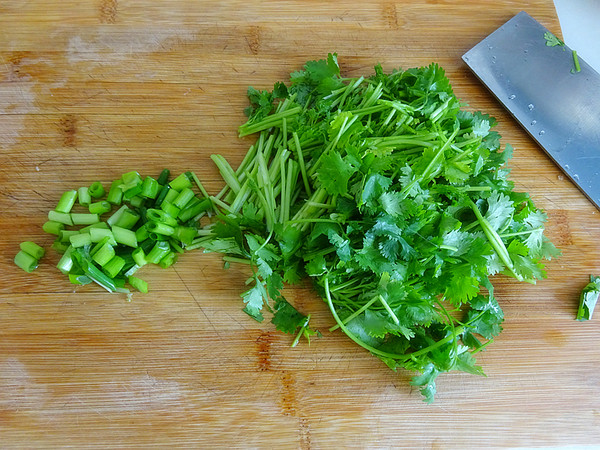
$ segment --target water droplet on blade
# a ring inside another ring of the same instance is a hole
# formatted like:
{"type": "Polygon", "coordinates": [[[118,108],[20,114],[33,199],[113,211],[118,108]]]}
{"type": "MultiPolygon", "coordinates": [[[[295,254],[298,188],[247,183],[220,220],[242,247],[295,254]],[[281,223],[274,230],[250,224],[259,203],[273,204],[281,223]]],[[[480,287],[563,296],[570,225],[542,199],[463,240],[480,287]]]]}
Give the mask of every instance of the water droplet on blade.
{"type": "Polygon", "coordinates": [[[536,120],[532,120],[531,125],[534,125],[538,122],[536,120]]]}
{"type": "Polygon", "coordinates": [[[543,131],[542,129],[539,133],[539,136],[543,136],[545,133],[544,129],[543,131]]]}
{"type": "Polygon", "coordinates": [[[511,100],[514,100],[516,97],[517,96],[513,94],[508,97],[510,101],[511,100]]]}
{"type": "Polygon", "coordinates": [[[533,104],[530,104],[529,103],[528,108],[531,112],[534,108],[534,105],[533,104]]]}

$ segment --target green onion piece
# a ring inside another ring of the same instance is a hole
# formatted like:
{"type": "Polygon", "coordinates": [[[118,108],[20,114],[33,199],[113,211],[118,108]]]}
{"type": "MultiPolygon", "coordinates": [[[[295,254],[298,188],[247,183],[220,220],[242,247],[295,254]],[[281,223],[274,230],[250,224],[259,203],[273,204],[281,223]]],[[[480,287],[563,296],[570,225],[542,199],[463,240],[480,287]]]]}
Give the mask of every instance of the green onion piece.
{"type": "Polygon", "coordinates": [[[124,173],[121,178],[122,184],[122,189],[125,191],[142,183],[142,179],[140,175],[137,171],[129,171],[131,172],[124,173]]]}
{"type": "Polygon", "coordinates": [[[126,263],[124,259],[119,256],[114,256],[111,260],[104,264],[102,267],[106,274],[112,278],[115,278],[119,273],[126,263]]]}
{"type": "Polygon", "coordinates": [[[179,226],[175,230],[174,237],[180,241],[180,242],[186,246],[191,245],[193,240],[197,237],[197,229],[192,227],[179,226]]]}
{"type": "Polygon", "coordinates": [[[96,199],[100,198],[105,194],[105,190],[101,182],[98,181],[93,183],[89,186],[88,191],[91,197],[96,199]]]}
{"type": "Polygon", "coordinates": [[[115,281],[107,276],[92,263],[84,253],[82,249],[80,249],[72,252],[72,256],[74,260],[79,266],[84,273],[86,275],[92,280],[110,292],[115,292],[118,286],[115,281]]]}
{"type": "Polygon", "coordinates": [[[148,238],[149,234],[145,224],[141,226],[135,231],[135,232],[137,243],[145,241],[148,238]]]}
{"type": "Polygon", "coordinates": [[[71,217],[74,225],[87,225],[94,224],[100,222],[99,214],[81,213],[71,213],[71,217]]]}
{"type": "Polygon", "coordinates": [[[163,169],[158,178],[157,179],[159,185],[163,186],[167,184],[170,174],[170,173],[169,169],[163,169]]]}
{"type": "Polygon", "coordinates": [[[189,178],[186,173],[182,173],[177,177],[169,183],[170,187],[175,190],[180,191],[186,188],[188,188],[192,186],[192,184],[189,178]]]}
{"type": "Polygon", "coordinates": [[[136,247],[138,248],[134,249],[131,255],[133,260],[134,260],[135,264],[141,267],[147,264],[146,256],[142,247],[136,247]]]}
{"type": "Polygon", "coordinates": [[[60,231],[64,229],[65,224],[60,222],[54,221],[48,220],[50,221],[45,222],[42,227],[43,231],[49,234],[51,234],[58,235],[60,231]]]}
{"type": "Polygon", "coordinates": [[[70,237],[79,234],[81,234],[81,231],[77,230],[63,230],[59,233],[58,238],[59,242],[69,242],[70,244],[70,237]]]}
{"type": "Polygon", "coordinates": [[[37,260],[41,259],[45,255],[45,251],[42,247],[35,243],[31,241],[25,241],[20,244],[20,249],[30,255],[37,260]]]}
{"type": "Polygon", "coordinates": [[[129,209],[127,205],[122,205],[119,209],[114,212],[106,221],[106,223],[110,226],[114,225],[119,219],[124,212],[125,210],[129,209]]]}
{"type": "Polygon", "coordinates": [[[130,201],[132,199],[139,196],[141,194],[142,190],[142,185],[141,183],[123,192],[123,198],[130,201]]]}
{"type": "Polygon", "coordinates": [[[155,206],[159,206],[162,202],[171,189],[172,188],[168,185],[164,185],[160,190],[155,200],[154,205],[155,206]]]}
{"type": "Polygon", "coordinates": [[[208,198],[199,201],[191,205],[180,211],[178,218],[181,222],[186,222],[191,219],[208,210],[212,207],[212,201],[208,198]]]}
{"type": "Polygon", "coordinates": [[[62,223],[62,224],[71,226],[73,223],[70,213],[66,213],[60,212],[53,210],[52,210],[48,212],[48,218],[50,221],[62,223]]]}
{"type": "Polygon", "coordinates": [[[153,248],[147,255],[146,259],[149,263],[158,264],[161,260],[163,258],[170,252],[170,244],[166,241],[157,241],[153,248]]]}
{"type": "Polygon", "coordinates": [[[170,189],[169,189],[162,201],[161,206],[163,202],[173,203],[175,199],[179,196],[180,191],[179,191],[172,188],[170,189]]]}
{"type": "Polygon", "coordinates": [[[69,238],[72,247],[77,248],[82,247],[86,245],[90,245],[92,243],[90,234],[88,233],[77,233],[79,234],[71,235],[69,238]]]}
{"type": "Polygon", "coordinates": [[[154,233],[159,234],[166,236],[170,236],[175,233],[175,229],[170,226],[160,222],[149,222],[145,224],[147,229],[150,234],[154,233]]]}
{"type": "Polygon", "coordinates": [[[68,276],[71,283],[72,284],[79,285],[83,285],[90,284],[92,281],[89,277],[83,274],[81,274],[69,273],[68,276]]]}
{"type": "Polygon", "coordinates": [[[144,293],[148,293],[148,283],[145,281],[139,278],[132,276],[128,276],[128,283],[134,288],[140,292],[144,293]]]}
{"type": "Polygon", "coordinates": [[[69,213],[71,210],[77,198],[77,190],[70,190],[63,193],[55,209],[55,211],[62,213],[69,213]]]}
{"type": "Polygon", "coordinates": [[[143,197],[148,198],[155,199],[159,192],[160,186],[157,180],[149,176],[147,176],[144,180],[142,184],[142,189],[140,195],[143,197]]]}
{"type": "Polygon", "coordinates": [[[172,202],[177,208],[182,209],[192,200],[195,196],[194,192],[190,189],[188,188],[184,188],[186,189],[181,190],[178,196],[172,202]]]}
{"type": "Polygon", "coordinates": [[[30,273],[38,267],[38,260],[28,253],[21,249],[14,257],[14,263],[20,268],[26,272],[30,273]]]}
{"type": "Polygon", "coordinates": [[[110,229],[100,228],[93,228],[89,230],[92,243],[97,243],[101,241],[106,238],[108,238],[107,242],[108,242],[112,245],[118,245],[113,235],[113,233],[110,229]]]}
{"type": "Polygon", "coordinates": [[[66,274],[70,272],[73,266],[73,261],[72,254],[74,250],[72,246],[69,246],[64,253],[60,259],[57,264],[57,268],[64,274],[66,274]]]}
{"type": "Polygon", "coordinates": [[[125,228],[116,225],[112,227],[112,233],[116,242],[133,248],[137,248],[138,244],[135,232],[129,229],[125,228]]]}
{"type": "Polygon", "coordinates": [[[160,207],[166,214],[174,218],[178,217],[180,210],[181,209],[177,207],[171,203],[166,201],[163,201],[160,207]]]}
{"type": "Polygon", "coordinates": [[[118,219],[111,225],[112,227],[116,226],[124,228],[131,229],[138,221],[141,217],[135,211],[128,208],[124,210],[118,219]]]}
{"type": "Polygon", "coordinates": [[[106,201],[112,204],[117,205],[121,205],[123,197],[123,192],[121,188],[121,180],[116,180],[112,182],[111,186],[107,195],[106,201]]]}
{"type": "Polygon", "coordinates": [[[148,209],[146,212],[146,218],[150,221],[163,223],[167,225],[174,226],[178,225],[178,221],[173,217],[166,213],[165,211],[156,209],[148,209]]]}
{"type": "Polygon", "coordinates": [[[129,199],[129,201],[130,205],[136,208],[141,208],[143,205],[146,199],[140,195],[137,195],[129,199]]]}
{"type": "Polygon", "coordinates": [[[105,242],[94,252],[91,259],[101,266],[103,266],[109,262],[115,255],[115,251],[113,246],[109,242],[105,242]]]}
{"type": "Polygon", "coordinates": [[[106,201],[100,201],[89,204],[88,209],[90,213],[95,214],[103,214],[110,211],[112,207],[110,203],[106,201]]]}
{"type": "Polygon", "coordinates": [[[177,261],[178,255],[177,253],[170,251],[159,261],[159,264],[161,268],[165,269],[171,266],[172,265],[177,261]]]}
{"type": "Polygon", "coordinates": [[[91,202],[91,196],[89,193],[89,188],[87,187],[80,187],[77,192],[78,200],[80,205],[84,206],[88,206],[91,202]]]}
{"type": "Polygon", "coordinates": [[[101,221],[100,222],[94,223],[80,229],[79,231],[82,232],[88,232],[92,229],[96,228],[101,229],[109,229],[109,225],[105,222],[101,221]]]}
{"type": "Polygon", "coordinates": [[[70,242],[67,244],[57,239],[52,243],[51,248],[52,249],[59,253],[64,253],[70,245],[70,242]]]}

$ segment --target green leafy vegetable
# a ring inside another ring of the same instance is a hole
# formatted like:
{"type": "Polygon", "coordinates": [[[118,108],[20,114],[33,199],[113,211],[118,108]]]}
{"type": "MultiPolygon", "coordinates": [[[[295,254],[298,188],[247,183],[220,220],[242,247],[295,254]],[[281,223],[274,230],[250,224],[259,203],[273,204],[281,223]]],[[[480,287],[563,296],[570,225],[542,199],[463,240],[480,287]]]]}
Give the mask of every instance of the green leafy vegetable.
{"type": "Polygon", "coordinates": [[[562,41],[549,31],[545,31],[544,37],[546,41],[546,46],[554,47],[555,46],[559,46],[564,47],[564,42],[562,41]]]}
{"type": "Polygon", "coordinates": [[[227,184],[219,198],[222,211],[203,244],[206,249],[225,253],[227,261],[244,260],[253,268],[248,290],[242,294],[246,312],[260,322],[268,311],[276,327],[283,332],[309,336],[308,319],[282,297],[284,282],[295,283],[307,275],[330,309],[338,329],[393,369],[402,368],[417,372],[413,382],[430,402],[436,393],[435,379],[442,373],[457,370],[483,375],[474,358],[501,332],[504,315],[494,295],[491,277],[497,273],[532,283],[545,277],[543,261],[560,253],[543,235],[546,215],[536,207],[527,194],[514,192],[505,164],[512,154],[511,146],[500,149],[500,136],[492,129],[497,121],[488,115],[463,110],[442,68],[437,65],[385,73],[379,64],[370,77],[343,78],[335,55],[330,54],[326,60],[306,62],[304,68],[291,74],[289,87],[277,82],[272,92],[249,89],[248,121],[239,128],[240,136],[257,133],[257,139],[236,171],[218,157],[216,161],[227,184]]]}
{"type": "Polygon", "coordinates": [[[591,319],[599,297],[600,295],[600,277],[596,277],[592,275],[590,277],[590,281],[583,289],[580,295],[580,303],[576,318],[579,321],[585,321],[591,319]]]}

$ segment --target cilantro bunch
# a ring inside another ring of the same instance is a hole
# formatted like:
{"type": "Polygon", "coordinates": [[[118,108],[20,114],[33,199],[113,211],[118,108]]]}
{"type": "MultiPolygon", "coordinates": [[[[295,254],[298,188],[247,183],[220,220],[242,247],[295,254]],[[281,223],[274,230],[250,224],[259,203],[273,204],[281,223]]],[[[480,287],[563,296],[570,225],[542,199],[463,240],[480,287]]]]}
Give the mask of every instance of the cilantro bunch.
{"type": "Polygon", "coordinates": [[[310,328],[309,317],[298,312],[281,294],[285,283],[293,284],[309,276],[319,294],[327,304],[339,330],[394,370],[401,368],[416,372],[412,382],[430,403],[434,399],[437,375],[454,370],[484,375],[474,357],[500,333],[504,317],[490,278],[498,273],[531,283],[546,276],[543,263],[559,252],[544,235],[545,213],[537,208],[527,194],[514,192],[506,164],[512,153],[510,145],[500,148],[500,135],[491,129],[497,122],[489,115],[463,110],[442,68],[437,65],[385,73],[378,64],[370,77],[342,78],[335,53],[324,60],[307,62],[303,69],[291,74],[289,86],[278,81],[270,92],[249,88],[248,121],[239,128],[240,136],[257,135],[257,139],[236,171],[221,156],[212,155],[227,185],[212,201],[217,212],[200,243],[206,250],[225,253],[225,261],[249,263],[253,274],[243,295],[244,311],[260,322],[267,311],[279,330],[305,338],[317,333],[310,328]]]}

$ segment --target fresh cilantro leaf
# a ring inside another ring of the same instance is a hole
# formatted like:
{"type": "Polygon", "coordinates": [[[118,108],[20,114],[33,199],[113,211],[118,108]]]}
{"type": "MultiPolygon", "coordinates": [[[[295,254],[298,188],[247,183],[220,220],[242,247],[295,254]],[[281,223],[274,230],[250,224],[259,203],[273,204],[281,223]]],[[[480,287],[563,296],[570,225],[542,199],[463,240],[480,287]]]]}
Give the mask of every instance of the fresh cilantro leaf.
{"type": "Polygon", "coordinates": [[[555,46],[559,46],[564,47],[564,42],[557,38],[555,35],[548,31],[547,30],[544,34],[544,38],[546,42],[546,46],[554,47],[555,46]]]}
{"type": "Polygon", "coordinates": [[[596,277],[592,275],[590,277],[590,281],[582,290],[580,297],[580,304],[578,310],[576,319],[579,321],[585,321],[591,319],[599,297],[600,295],[600,277],[596,277]]]}

